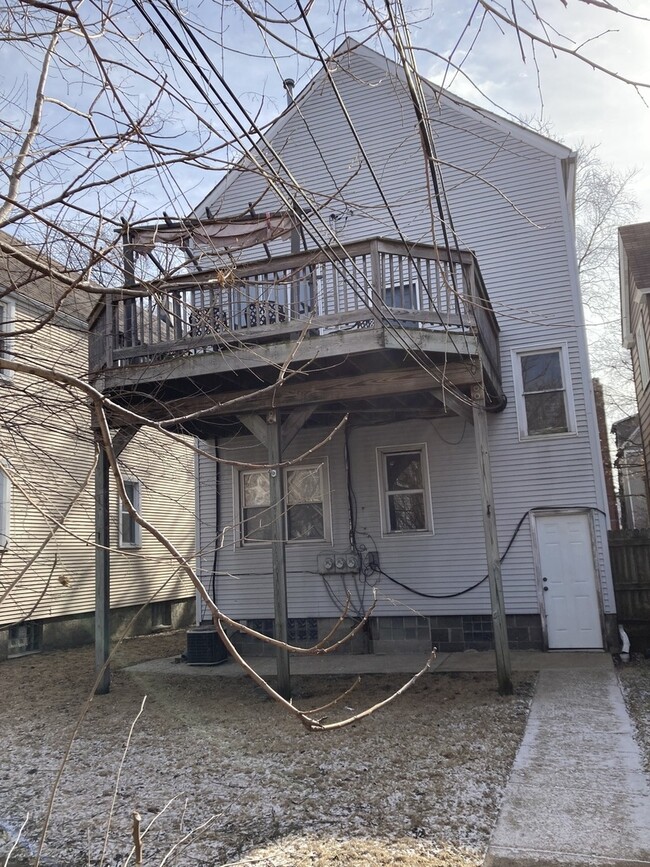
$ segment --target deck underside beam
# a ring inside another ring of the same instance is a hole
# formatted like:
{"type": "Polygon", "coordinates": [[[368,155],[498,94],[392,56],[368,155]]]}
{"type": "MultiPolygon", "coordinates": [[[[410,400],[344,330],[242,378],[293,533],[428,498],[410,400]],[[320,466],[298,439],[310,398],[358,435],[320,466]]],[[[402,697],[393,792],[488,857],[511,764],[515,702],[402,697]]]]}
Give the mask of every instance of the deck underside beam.
{"type": "MultiPolygon", "coordinates": [[[[202,393],[161,403],[160,399],[153,399],[149,402],[135,402],[128,408],[137,415],[152,421],[172,424],[190,415],[209,418],[231,416],[254,412],[265,412],[275,408],[294,408],[361,400],[433,390],[445,386],[444,400],[450,404],[454,397],[463,403],[466,399],[458,392],[459,388],[476,384],[477,376],[467,364],[452,362],[443,367],[424,368],[420,367],[396,369],[328,379],[297,373],[285,379],[280,383],[241,391],[202,393]]],[[[112,420],[116,424],[123,424],[130,419],[115,409],[112,420]]]]}

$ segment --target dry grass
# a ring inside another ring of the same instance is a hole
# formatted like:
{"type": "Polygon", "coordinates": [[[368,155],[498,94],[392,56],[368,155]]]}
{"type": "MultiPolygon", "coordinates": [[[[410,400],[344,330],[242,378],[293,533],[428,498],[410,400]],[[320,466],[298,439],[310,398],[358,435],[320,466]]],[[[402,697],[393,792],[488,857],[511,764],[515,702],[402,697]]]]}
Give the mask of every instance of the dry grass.
{"type": "Polygon", "coordinates": [[[645,659],[639,655],[634,655],[630,663],[621,665],[618,670],[628,710],[636,730],[637,740],[642,751],[646,772],[650,774],[650,659],[645,659]]]}
{"type": "MultiPolygon", "coordinates": [[[[349,729],[325,734],[309,734],[246,680],[179,676],[177,666],[168,675],[143,677],[119,667],[128,663],[179,652],[185,639],[182,634],[126,642],[118,655],[112,694],[94,699],[73,747],[55,803],[44,852],[53,863],[67,867],[99,863],[115,778],[130,725],[147,694],[145,710],[135,729],[120,782],[105,864],[122,866],[129,852],[131,812],[139,809],[144,826],[156,819],[144,840],[145,864],[157,864],[176,841],[214,815],[214,822],[177,849],[166,864],[201,865],[232,863],[277,867],[409,864],[418,867],[472,867],[481,863],[509,770],[524,729],[533,678],[519,677],[514,698],[498,697],[493,675],[430,674],[393,706],[349,729]]],[[[17,659],[1,667],[5,700],[0,725],[0,819],[9,834],[31,813],[25,834],[32,849],[42,827],[45,805],[69,735],[92,681],[92,650],[84,649],[17,659]]],[[[347,678],[296,677],[297,702],[308,707],[321,706],[350,684],[347,678]]],[[[393,676],[368,676],[344,704],[357,709],[388,695],[400,682],[393,676]]]]}

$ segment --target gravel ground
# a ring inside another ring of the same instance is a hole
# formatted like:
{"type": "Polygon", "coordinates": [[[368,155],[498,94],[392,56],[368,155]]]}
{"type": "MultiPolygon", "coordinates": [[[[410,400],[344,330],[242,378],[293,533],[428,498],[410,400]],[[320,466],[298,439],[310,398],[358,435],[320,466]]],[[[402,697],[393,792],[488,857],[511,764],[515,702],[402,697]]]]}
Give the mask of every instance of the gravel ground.
{"type": "MultiPolygon", "coordinates": [[[[261,867],[344,867],[348,865],[412,865],[416,867],[475,867],[481,863],[498,810],[501,794],[524,729],[534,683],[533,675],[517,676],[515,697],[501,698],[496,693],[493,674],[429,674],[395,704],[350,728],[325,734],[309,734],[246,679],[135,675],[122,666],[145,659],[172,655],[182,649],[186,637],[184,633],[127,641],[119,651],[111,694],[93,699],[73,743],[54,802],[43,853],[45,866],[73,867],[103,863],[109,867],[130,863],[132,812],[138,810],[142,820],[145,865],[255,864],[261,867]],[[145,706],[126,742],[145,695],[145,706]]],[[[0,857],[29,813],[20,848],[10,864],[27,865],[36,851],[50,792],[92,680],[92,648],[23,657],[0,666],[4,705],[0,719],[0,857]]],[[[297,703],[304,707],[320,707],[350,685],[349,678],[296,677],[297,703]]],[[[393,676],[372,676],[344,700],[348,713],[384,698],[401,682],[393,676]]]]}
{"type": "Polygon", "coordinates": [[[636,737],[642,752],[646,772],[650,775],[650,659],[645,659],[639,655],[633,655],[630,662],[619,666],[618,671],[627,707],[636,730],[636,737]]]}

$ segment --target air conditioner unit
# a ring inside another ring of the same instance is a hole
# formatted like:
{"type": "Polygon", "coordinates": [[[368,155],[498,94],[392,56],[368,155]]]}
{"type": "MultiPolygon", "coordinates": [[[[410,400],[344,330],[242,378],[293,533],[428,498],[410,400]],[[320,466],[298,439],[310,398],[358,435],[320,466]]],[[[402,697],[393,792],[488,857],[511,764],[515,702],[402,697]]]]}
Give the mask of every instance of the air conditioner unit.
{"type": "Polygon", "coordinates": [[[226,661],[228,655],[225,647],[214,626],[206,625],[189,629],[187,633],[187,641],[186,662],[190,665],[217,665],[226,661]]]}

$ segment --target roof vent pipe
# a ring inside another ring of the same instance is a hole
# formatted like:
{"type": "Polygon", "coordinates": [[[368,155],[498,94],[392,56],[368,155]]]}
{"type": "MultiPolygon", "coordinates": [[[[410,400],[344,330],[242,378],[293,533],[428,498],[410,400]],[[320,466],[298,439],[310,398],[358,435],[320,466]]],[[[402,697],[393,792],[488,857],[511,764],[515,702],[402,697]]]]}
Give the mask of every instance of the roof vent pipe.
{"type": "Polygon", "coordinates": [[[291,78],[287,78],[283,80],[283,86],[286,92],[287,96],[287,107],[291,106],[294,100],[293,93],[293,89],[295,85],[295,81],[291,78]]]}

